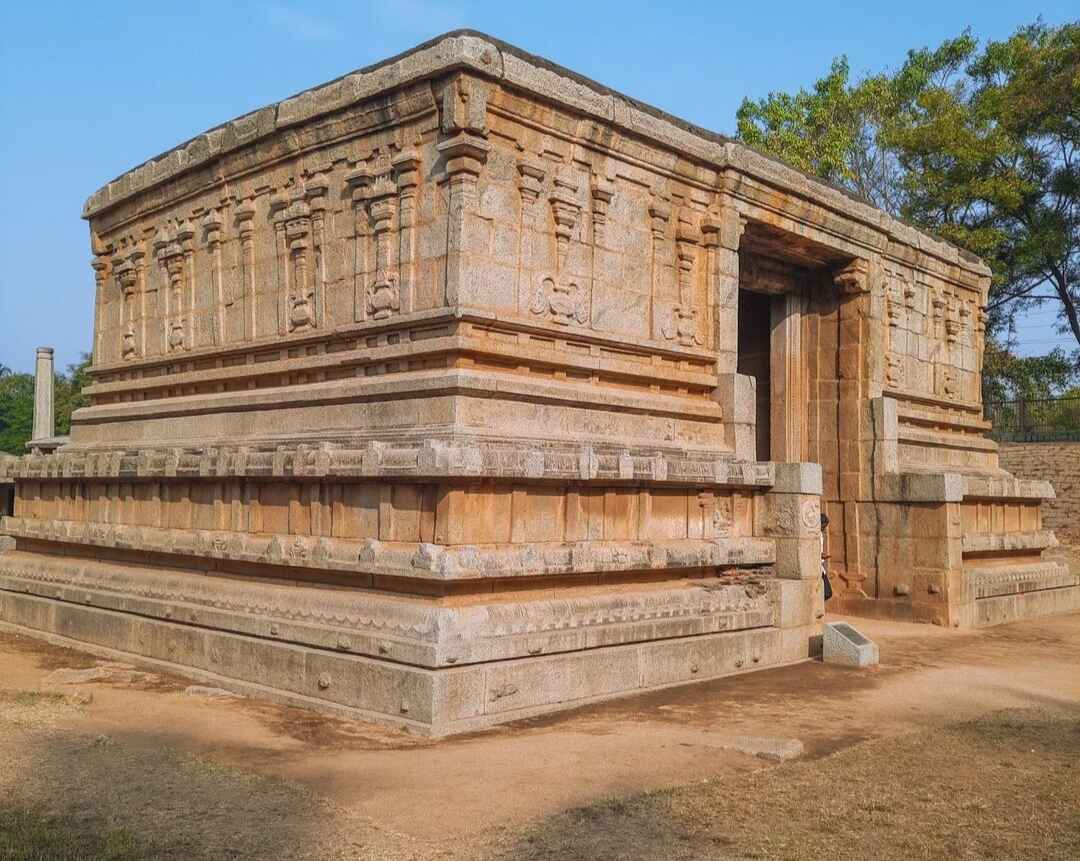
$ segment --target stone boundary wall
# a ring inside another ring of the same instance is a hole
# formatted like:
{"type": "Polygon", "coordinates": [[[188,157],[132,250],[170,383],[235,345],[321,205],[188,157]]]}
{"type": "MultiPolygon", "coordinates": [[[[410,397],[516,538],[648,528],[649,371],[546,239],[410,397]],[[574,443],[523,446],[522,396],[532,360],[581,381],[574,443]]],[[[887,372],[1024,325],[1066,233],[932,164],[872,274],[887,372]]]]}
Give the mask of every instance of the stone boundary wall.
{"type": "Polygon", "coordinates": [[[1056,499],[1043,501],[1043,522],[1046,528],[1053,529],[1063,544],[1080,545],[1080,442],[1034,442],[1030,443],[1000,443],[1000,466],[1019,478],[1049,480],[1056,491],[1056,499]]]}

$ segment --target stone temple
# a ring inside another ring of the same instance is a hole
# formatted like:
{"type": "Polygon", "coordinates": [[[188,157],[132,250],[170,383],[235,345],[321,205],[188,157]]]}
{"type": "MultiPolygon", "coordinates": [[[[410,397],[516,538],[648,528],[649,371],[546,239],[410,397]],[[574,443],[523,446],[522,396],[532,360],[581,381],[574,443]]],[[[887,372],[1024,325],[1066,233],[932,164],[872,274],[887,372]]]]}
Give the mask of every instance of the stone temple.
{"type": "Polygon", "coordinates": [[[1039,517],[1051,487],[1002,472],[981,411],[980,373],[989,272],[982,262],[794,169],[484,35],[462,30],[210,130],[112,181],[86,201],[96,283],[91,405],[75,413],[69,443],[4,463],[17,494],[0,561],[0,618],[7,627],[165,668],[244,692],[444,735],[606,697],[804,660],[822,624],[819,512],[826,511],[835,609],[957,628],[1080,608],[1079,578],[1041,554],[1056,542],[1039,517]]]}

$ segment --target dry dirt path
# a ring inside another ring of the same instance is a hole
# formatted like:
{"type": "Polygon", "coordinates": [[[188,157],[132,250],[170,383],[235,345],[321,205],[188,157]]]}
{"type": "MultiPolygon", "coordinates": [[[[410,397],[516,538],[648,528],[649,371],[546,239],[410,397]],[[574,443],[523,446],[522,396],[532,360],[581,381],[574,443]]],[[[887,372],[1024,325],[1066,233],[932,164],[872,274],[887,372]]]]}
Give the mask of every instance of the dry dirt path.
{"type": "Polygon", "coordinates": [[[1010,707],[1080,713],[1080,614],[974,632],[859,620],[853,622],[881,645],[882,666],[868,671],[845,670],[815,662],[632,697],[468,736],[437,741],[254,701],[186,695],[184,679],[160,676],[57,686],[46,679],[57,668],[88,668],[104,662],[18,635],[0,634],[0,802],[107,819],[113,825],[184,837],[192,855],[227,834],[237,857],[400,857],[463,857],[543,819],[601,800],[717,778],[736,778],[772,765],[731,748],[735,736],[800,739],[810,760],[866,740],[939,730],[946,725],[1010,707]],[[47,694],[77,691],[93,694],[87,705],[47,694]]]}

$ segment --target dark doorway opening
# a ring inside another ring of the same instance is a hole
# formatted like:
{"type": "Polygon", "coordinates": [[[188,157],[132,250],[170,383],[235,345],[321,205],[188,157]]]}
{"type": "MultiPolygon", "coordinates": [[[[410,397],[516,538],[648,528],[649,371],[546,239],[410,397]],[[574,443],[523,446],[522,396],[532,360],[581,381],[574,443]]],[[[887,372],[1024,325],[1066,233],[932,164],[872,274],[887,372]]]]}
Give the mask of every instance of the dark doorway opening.
{"type": "Polygon", "coordinates": [[[770,419],[771,295],[740,288],[739,301],[737,352],[737,373],[756,378],[756,459],[760,461],[770,461],[770,446],[771,428],[770,419]]]}

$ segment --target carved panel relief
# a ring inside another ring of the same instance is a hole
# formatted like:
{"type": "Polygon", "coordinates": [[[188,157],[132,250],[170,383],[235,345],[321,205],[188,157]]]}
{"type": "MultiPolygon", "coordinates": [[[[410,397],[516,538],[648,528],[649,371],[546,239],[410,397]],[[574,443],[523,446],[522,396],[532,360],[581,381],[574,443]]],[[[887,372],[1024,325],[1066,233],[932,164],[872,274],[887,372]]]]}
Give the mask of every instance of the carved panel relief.
{"type": "Polygon", "coordinates": [[[579,188],[576,180],[568,170],[556,171],[549,200],[556,245],[555,270],[542,276],[534,294],[529,310],[535,315],[539,315],[559,325],[584,324],[589,321],[589,298],[587,288],[580,283],[580,279],[569,271],[567,265],[571,243],[579,226],[581,207],[577,199],[579,188]]]}

